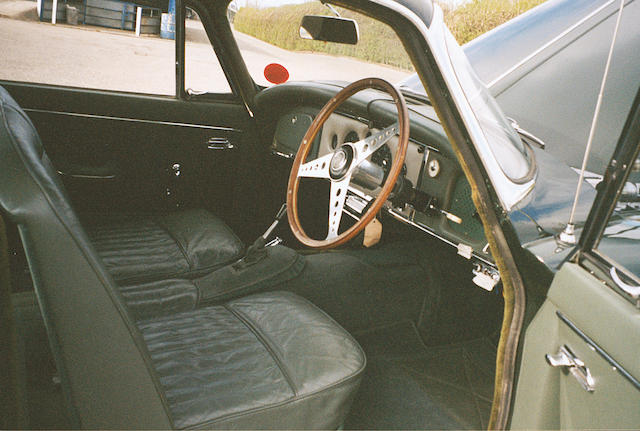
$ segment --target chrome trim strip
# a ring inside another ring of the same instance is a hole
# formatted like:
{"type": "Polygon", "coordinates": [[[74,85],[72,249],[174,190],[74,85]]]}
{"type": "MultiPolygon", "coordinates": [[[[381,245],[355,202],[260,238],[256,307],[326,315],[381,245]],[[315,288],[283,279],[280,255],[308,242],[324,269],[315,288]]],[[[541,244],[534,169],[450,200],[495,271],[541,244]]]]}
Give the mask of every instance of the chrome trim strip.
{"type": "Polygon", "coordinates": [[[590,347],[595,351],[613,367],[617,372],[631,383],[636,389],[640,390],[640,382],[627,371],[594,341],[583,332],[570,320],[560,311],[556,311],[557,317],[571,329],[590,347]]]}
{"type": "MultiPolygon", "coordinates": [[[[457,249],[458,248],[458,244],[438,234],[429,227],[418,222],[413,221],[408,219],[396,210],[392,208],[387,208],[387,213],[396,219],[400,221],[416,228],[428,234],[457,249]]],[[[471,256],[475,259],[484,263],[492,268],[497,269],[495,263],[492,262],[480,256],[476,253],[472,251],[471,256]]]]}
{"type": "Polygon", "coordinates": [[[59,170],[55,171],[60,175],[62,176],[66,176],[71,178],[84,179],[97,179],[106,180],[115,179],[116,175],[115,174],[105,175],[101,175],[81,174],[77,174],[67,173],[63,171],[59,170]]]}
{"type": "Polygon", "coordinates": [[[581,20],[558,35],[513,66],[502,74],[486,85],[489,89],[510,74],[534,57],[580,26],[585,22],[600,12],[616,0],[611,0],[606,3],[585,17],[581,20]]]}
{"type": "Polygon", "coordinates": [[[289,159],[293,159],[295,156],[295,154],[288,153],[284,153],[276,150],[271,150],[271,154],[282,158],[289,159]]]}
{"type": "Polygon", "coordinates": [[[109,120],[153,124],[195,128],[211,130],[215,130],[241,133],[243,131],[238,129],[220,126],[215,126],[201,125],[186,123],[172,122],[152,120],[138,119],[91,114],[75,113],[27,108],[23,111],[29,112],[50,114],[86,118],[102,119],[109,120]]]}

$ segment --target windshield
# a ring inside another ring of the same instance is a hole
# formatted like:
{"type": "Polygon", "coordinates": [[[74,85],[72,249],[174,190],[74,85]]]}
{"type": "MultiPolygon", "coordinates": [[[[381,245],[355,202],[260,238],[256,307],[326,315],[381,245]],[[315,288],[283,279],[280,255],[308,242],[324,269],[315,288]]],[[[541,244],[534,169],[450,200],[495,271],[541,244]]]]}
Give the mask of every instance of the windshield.
{"type": "Polygon", "coordinates": [[[394,83],[407,78],[414,70],[410,59],[393,29],[382,22],[357,12],[340,7],[329,8],[318,0],[282,0],[271,1],[239,2],[240,6],[230,22],[238,45],[252,77],[257,84],[267,87],[276,83],[265,75],[265,68],[274,63],[281,65],[287,72],[282,72],[292,81],[332,81],[351,82],[374,75],[394,83]],[[359,31],[359,41],[354,45],[308,40],[301,38],[299,28],[304,15],[324,15],[335,16],[336,12],[343,18],[356,20],[359,31]]]}
{"type": "Polygon", "coordinates": [[[522,182],[530,180],[532,175],[532,163],[531,154],[523,142],[507,120],[502,111],[474,71],[463,51],[449,31],[446,31],[446,47],[457,79],[469,103],[487,141],[501,169],[513,182],[522,182]]]}

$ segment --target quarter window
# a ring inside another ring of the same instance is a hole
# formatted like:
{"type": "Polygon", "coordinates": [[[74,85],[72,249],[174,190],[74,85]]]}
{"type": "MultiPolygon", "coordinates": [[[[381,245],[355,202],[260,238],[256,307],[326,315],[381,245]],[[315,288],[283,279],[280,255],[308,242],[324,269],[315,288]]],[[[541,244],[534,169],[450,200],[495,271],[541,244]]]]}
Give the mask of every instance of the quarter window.
{"type": "Polygon", "coordinates": [[[640,280],[640,199],[638,199],[638,185],[632,182],[627,182],[624,190],[619,199],[596,248],[599,253],[604,256],[620,269],[624,268],[640,280]]]}
{"type": "Polygon", "coordinates": [[[197,12],[187,7],[185,21],[185,89],[188,94],[194,95],[208,93],[230,93],[231,89],[221,66],[210,42],[208,36],[197,12]]]}

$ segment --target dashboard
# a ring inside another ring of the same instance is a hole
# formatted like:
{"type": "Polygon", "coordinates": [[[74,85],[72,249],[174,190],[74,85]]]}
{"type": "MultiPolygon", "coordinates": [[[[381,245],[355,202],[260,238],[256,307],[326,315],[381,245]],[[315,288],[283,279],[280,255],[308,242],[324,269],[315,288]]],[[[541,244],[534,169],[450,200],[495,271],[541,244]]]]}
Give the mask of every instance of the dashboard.
{"type": "MultiPolygon", "coordinates": [[[[384,211],[395,219],[456,248],[460,255],[472,261],[475,265],[474,273],[482,273],[486,284],[493,284],[486,279],[497,280],[497,273],[484,235],[484,231],[471,197],[471,189],[432,107],[408,102],[411,124],[409,145],[402,173],[403,178],[409,181],[416,197],[413,201],[403,202],[393,198],[393,194],[385,204],[384,211]]],[[[329,154],[345,143],[358,141],[396,122],[395,113],[389,99],[373,93],[363,95],[353,106],[342,106],[328,118],[315,140],[307,161],[329,154]]],[[[270,149],[277,156],[293,159],[303,137],[320,108],[314,103],[299,103],[294,107],[279,113],[270,149]]],[[[366,186],[355,180],[358,173],[354,173],[345,204],[344,213],[357,220],[381,188],[366,186]]],[[[369,158],[370,162],[386,170],[390,164],[398,144],[398,137],[394,137],[369,158]]]]}

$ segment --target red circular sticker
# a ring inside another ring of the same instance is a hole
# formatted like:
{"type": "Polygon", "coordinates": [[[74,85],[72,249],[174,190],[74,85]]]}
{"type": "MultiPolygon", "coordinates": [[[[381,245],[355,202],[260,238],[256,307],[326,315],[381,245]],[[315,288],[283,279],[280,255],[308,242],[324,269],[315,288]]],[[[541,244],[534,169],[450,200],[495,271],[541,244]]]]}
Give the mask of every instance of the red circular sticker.
{"type": "Polygon", "coordinates": [[[279,64],[275,63],[271,63],[266,66],[264,70],[264,75],[267,80],[268,81],[274,84],[280,84],[286,82],[289,78],[289,73],[287,69],[283,66],[279,64]]]}

